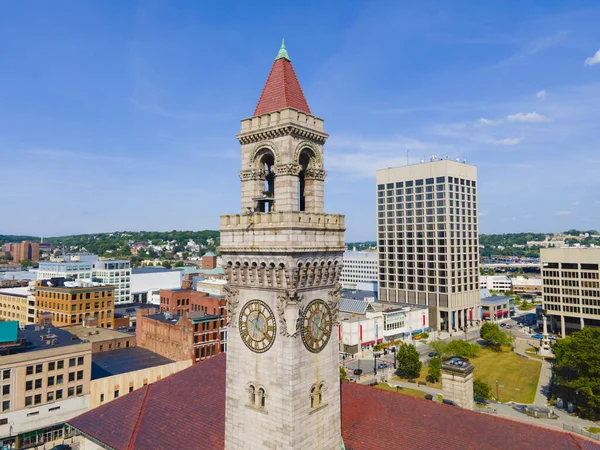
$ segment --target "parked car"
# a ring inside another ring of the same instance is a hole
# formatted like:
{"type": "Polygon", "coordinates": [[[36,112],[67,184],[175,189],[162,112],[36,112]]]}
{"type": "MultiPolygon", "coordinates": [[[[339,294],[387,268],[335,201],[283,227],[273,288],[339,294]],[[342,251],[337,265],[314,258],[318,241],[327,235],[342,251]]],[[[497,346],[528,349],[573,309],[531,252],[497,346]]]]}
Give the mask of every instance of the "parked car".
{"type": "Polygon", "coordinates": [[[378,365],[378,369],[384,369],[388,367],[389,366],[385,363],[379,363],[378,365]]]}
{"type": "Polygon", "coordinates": [[[547,337],[551,340],[556,340],[557,338],[557,336],[551,335],[550,335],[547,337]]]}
{"type": "Polygon", "coordinates": [[[458,404],[451,400],[447,399],[443,399],[443,403],[446,404],[454,406],[459,406],[458,404]]]}
{"type": "Polygon", "coordinates": [[[427,355],[431,358],[437,356],[437,353],[435,352],[431,352],[427,355]]]}
{"type": "Polygon", "coordinates": [[[507,327],[505,328],[509,329],[513,328],[513,326],[509,324],[505,326],[507,327]]]}
{"type": "Polygon", "coordinates": [[[489,403],[489,401],[485,399],[477,397],[474,398],[475,403],[482,405],[488,405],[489,403]]]}
{"type": "Polygon", "coordinates": [[[542,339],[543,337],[543,335],[538,333],[539,334],[535,334],[531,336],[531,338],[536,339],[542,339]]]}
{"type": "Polygon", "coordinates": [[[354,369],[353,374],[358,376],[362,374],[364,370],[356,368],[358,369],[354,369]]]}
{"type": "Polygon", "coordinates": [[[498,326],[502,327],[506,327],[506,324],[504,323],[502,323],[498,326]]]}
{"type": "Polygon", "coordinates": [[[433,400],[433,395],[431,394],[427,394],[423,397],[428,400],[433,400]]]}

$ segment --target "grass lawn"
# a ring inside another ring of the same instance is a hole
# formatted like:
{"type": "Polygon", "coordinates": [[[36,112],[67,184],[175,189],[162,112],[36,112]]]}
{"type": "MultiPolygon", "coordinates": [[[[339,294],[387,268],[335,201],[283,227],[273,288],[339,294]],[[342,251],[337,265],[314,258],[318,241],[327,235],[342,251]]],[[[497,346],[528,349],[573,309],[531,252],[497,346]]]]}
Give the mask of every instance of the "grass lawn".
{"type": "MultiPolygon", "coordinates": [[[[426,380],[426,377],[428,372],[427,365],[423,364],[421,369],[420,376],[416,379],[417,381],[426,382],[427,386],[440,389],[442,388],[441,381],[439,381],[436,383],[431,383],[426,380]]],[[[408,378],[401,378],[395,375],[392,379],[396,381],[407,382],[408,378]]],[[[416,382],[415,385],[416,387],[416,382]]]]}
{"type": "MultiPolygon", "coordinates": [[[[426,392],[414,389],[404,387],[398,391],[398,393],[407,395],[419,398],[424,398],[426,392]]],[[[386,383],[381,383],[373,387],[380,389],[395,392],[397,391],[395,387],[392,387],[386,383]]]]}
{"type": "Polygon", "coordinates": [[[541,362],[527,359],[518,356],[514,353],[509,351],[495,352],[490,349],[482,348],[479,356],[470,361],[475,365],[474,378],[478,378],[488,383],[492,389],[492,395],[496,397],[496,380],[498,380],[499,390],[499,397],[501,402],[513,401],[521,403],[533,403],[541,368],[541,362]]]}
{"type": "Polygon", "coordinates": [[[596,434],[600,434],[600,427],[589,427],[585,429],[590,433],[596,434]]]}

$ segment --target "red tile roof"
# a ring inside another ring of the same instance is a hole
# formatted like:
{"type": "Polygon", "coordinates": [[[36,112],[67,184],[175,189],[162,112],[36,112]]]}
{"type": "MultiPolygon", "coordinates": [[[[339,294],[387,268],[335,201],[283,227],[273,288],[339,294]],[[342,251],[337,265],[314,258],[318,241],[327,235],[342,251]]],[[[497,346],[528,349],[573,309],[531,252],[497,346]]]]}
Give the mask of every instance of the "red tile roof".
{"type": "MultiPolygon", "coordinates": [[[[400,448],[411,450],[531,449],[536,448],[547,450],[600,450],[600,443],[561,431],[485,414],[353,383],[342,383],[342,435],[347,450],[374,450],[400,448]]],[[[71,425],[107,448],[118,450],[224,449],[225,427],[225,354],[221,354],[120,398],[69,421],[71,425]]]]}
{"type": "Polygon", "coordinates": [[[342,383],[342,435],[347,450],[377,450],[389,448],[399,448],[415,450],[430,450],[434,449],[455,450],[529,449],[560,450],[600,449],[600,443],[592,442],[580,436],[553,429],[539,427],[518,421],[430,401],[354,383],[342,383]]]}
{"type": "Polygon", "coordinates": [[[110,448],[118,450],[205,449],[223,449],[225,428],[225,368],[226,354],[220,354],[155,383],[144,387],[73,419],[69,423],[74,427],[110,448]]]}
{"type": "Polygon", "coordinates": [[[280,58],[275,61],[254,112],[254,116],[260,115],[280,110],[289,107],[293,108],[306,113],[311,114],[311,112],[292,66],[291,62],[284,58],[280,58]]]}

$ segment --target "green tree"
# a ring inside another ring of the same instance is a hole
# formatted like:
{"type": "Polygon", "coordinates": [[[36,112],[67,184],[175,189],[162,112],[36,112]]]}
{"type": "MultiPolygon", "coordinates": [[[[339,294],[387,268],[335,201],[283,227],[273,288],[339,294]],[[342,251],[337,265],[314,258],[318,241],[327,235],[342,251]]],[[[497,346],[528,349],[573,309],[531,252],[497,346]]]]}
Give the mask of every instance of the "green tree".
{"type": "Polygon", "coordinates": [[[441,360],[441,361],[445,361],[447,359],[451,356],[448,351],[447,346],[448,348],[448,344],[447,342],[442,340],[437,340],[439,341],[433,341],[429,343],[430,348],[434,351],[441,360]]]}
{"type": "Polygon", "coordinates": [[[172,267],[171,263],[169,261],[165,261],[161,263],[161,264],[164,268],[171,269],[172,267]]]}
{"type": "Polygon", "coordinates": [[[581,417],[592,420],[600,420],[600,328],[584,328],[570,336],[556,342],[552,347],[556,357],[554,369],[559,389],[563,391],[570,391],[566,394],[573,399],[577,407],[578,413],[581,417]]]}
{"type": "Polygon", "coordinates": [[[475,379],[473,382],[473,393],[475,398],[487,399],[491,398],[491,386],[487,383],[479,379],[475,379]]]}
{"type": "Polygon", "coordinates": [[[177,261],[174,265],[174,267],[182,267],[184,266],[184,262],[180,260],[181,261],[177,261]]]}
{"type": "Polygon", "coordinates": [[[427,381],[434,383],[438,381],[441,377],[441,366],[442,362],[439,357],[434,357],[429,361],[428,368],[427,381]]]}
{"type": "Polygon", "coordinates": [[[489,331],[490,330],[494,328],[494,324],[493,324],[489,322],[485,322],[480,328],[480,338],[485,339],[484,337],[489,331]]]}
{"type": "Polygon", "coordinates": [[[25,268],[31,265],[31,261],[27,259],[24,259],[20,261],[21,266],[24,268],[25,268]]]}
{"type": "Polygon", "coordinates": [[[419,355],[414,345],[407,343],[401,343],[397,350],[398,373],[407,378],[418,378],[420,373],[422,363],[421,363],[419,355]]]}
{"type": "Polygon", "coordinates": [[[455,356],[463,358],[474,358],[478,356],[480,349],[479,345],[475,343],[470,343],[464,340],[454,340],[449,342],[446,348],[447,353],[451,356],[455,356]]]}
{"type": "Polygon", "coordinates": [[[496,351],[500,351],[503,347],[511,345],[512,341],[512,337],[506,333],[501,330],[497,324],[487,323],[481,327],[480,334],[486,345],[496,351]]]}
{"type": "Polygon", "coordinates": [[[342,366],[340,366],[340,381],[343,381],[347,379],[347,373],[344,367],[342,366]]]}

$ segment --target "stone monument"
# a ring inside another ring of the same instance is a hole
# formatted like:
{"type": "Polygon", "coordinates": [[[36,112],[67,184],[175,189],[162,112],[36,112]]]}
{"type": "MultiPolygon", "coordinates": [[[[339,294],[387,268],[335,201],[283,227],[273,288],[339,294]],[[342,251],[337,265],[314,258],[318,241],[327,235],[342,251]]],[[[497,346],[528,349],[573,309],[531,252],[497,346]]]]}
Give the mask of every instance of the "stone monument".
{"type": "Polygon", "coordinates": [[[538,355],[544,357],[554,357],[554,355],[550,345],[550,341],[547,329],[547,317],[544,310],[543,313],[543,331],[542,338],[540,341],[540,346],[537,352],[538,355]]]}

